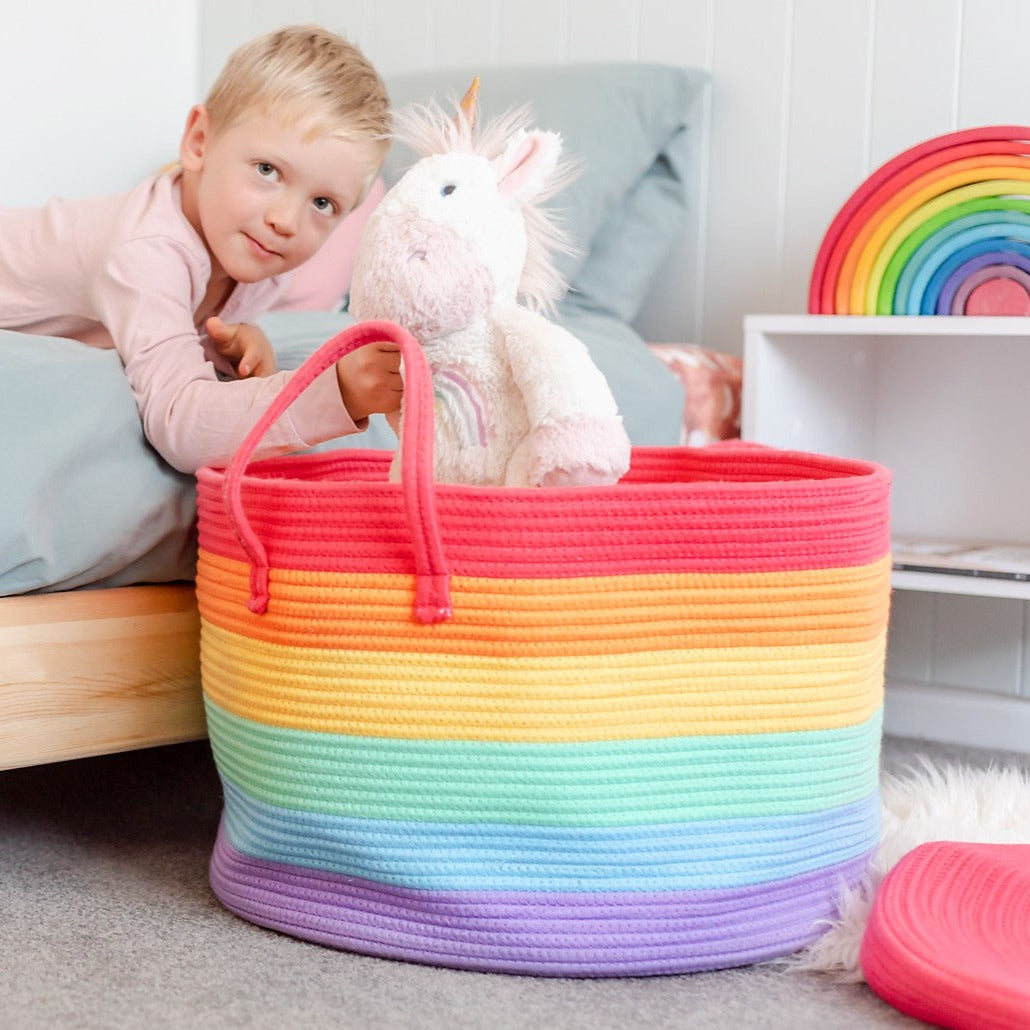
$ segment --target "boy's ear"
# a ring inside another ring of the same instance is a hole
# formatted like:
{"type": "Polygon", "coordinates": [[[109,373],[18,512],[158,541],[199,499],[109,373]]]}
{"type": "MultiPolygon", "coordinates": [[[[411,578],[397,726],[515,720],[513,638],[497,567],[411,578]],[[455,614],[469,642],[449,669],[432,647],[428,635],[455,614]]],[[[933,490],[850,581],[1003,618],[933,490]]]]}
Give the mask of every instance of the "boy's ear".
{"type": "Polygon", "coordinates": [[[185,171],[199,171],[203,163],[204,152],[210,137],[210,117],[204,105],[195,105],[188,114],[184,131],[180,143],[180,163],[185,171]]]}

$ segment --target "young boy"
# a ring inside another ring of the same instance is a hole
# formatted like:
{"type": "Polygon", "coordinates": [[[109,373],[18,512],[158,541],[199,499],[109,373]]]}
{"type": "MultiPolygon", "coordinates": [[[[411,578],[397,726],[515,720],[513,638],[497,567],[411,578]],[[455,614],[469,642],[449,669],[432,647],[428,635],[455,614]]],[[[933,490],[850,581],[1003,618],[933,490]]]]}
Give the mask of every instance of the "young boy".
{"type": "MultiPolygon", "coordinates": [[[[55,200],[38,209],[0,209],[0,328],[67,337],[118,350],[150,442],[172,466],[190,473],[202,465],[223,465],[293,372],[276,372],[268,339],[252,322],[286,291],[290,271],[311,257],[372,186],[385,154],[390,115],[384,85],[367,60],[348,41],[316,26],[281,29],[243,46],[232,55],[204,103],[190,110],[181,142],[179,165],[124,194],[71,201],[55,200]]],[[[400,402],[399,353],[392,343],[360,348],[317,379],[265,438],[258,457],[298,449],[364,428],[369,413],[396,411],[400,402]]]]}

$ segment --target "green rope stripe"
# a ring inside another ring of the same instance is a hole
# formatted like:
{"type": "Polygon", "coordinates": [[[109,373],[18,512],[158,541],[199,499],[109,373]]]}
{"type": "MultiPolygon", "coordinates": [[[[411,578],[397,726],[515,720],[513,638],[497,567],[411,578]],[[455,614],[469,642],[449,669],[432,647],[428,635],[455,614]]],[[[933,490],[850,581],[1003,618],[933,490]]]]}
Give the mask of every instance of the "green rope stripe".
{"type": "Polygon", "coordinates": [[[600,742],[567,745],[453,741],[418,741],[325,734],[278,728],[241,719],[207,701],[207,716],[219,772],[252,798],[287,808],[359,818],[445,822],[531,823],[540,825],[597,826],[770,816],[815,811],[853,803],[877,790],[880,715],[862,724],[826,731],[600,742]]]}

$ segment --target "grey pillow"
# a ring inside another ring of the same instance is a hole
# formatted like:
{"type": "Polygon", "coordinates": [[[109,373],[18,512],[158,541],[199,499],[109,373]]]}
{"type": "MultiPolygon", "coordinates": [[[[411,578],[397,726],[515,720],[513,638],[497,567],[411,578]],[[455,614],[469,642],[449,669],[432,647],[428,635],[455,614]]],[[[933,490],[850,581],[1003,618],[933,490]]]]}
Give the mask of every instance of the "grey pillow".
{"type": "MultiPolygon", "coordinates": [[[[386,81],[395,109],[435,99],[446,106],[462,96],[474,74],[480,74],[480,106],[483,119],[528,104],[537,127],[562,133],[566,154],[579,165],[580,177],[551,201],[579,252],[559,259],[559,268],[572,284],[565,307],[609,313],[631,322],[646,297],[651,279],[682,231],[687,202],[685,190],[689,112],[708,77],[698,70],[643,63],[593,63],[556,66],[448,70],[393,76],[386,81]]],[[[414,160],[410,151],[398,146],[391,149],[383,175],[391,185],[414,160]]]]}
{"type": "Polygon", "coordinates": [[[193,578],[196,554],[193,477],[176,472],[145,442],[136,406],[116,351],[91,348],[74,341],[0,331],[0,411],[4,412],[6,435],[0,443],[0,461],[4,482],[0,519],[0,595],[41,589],[67,589],[87,584],[110,586],[145,581],[193,578]]]}

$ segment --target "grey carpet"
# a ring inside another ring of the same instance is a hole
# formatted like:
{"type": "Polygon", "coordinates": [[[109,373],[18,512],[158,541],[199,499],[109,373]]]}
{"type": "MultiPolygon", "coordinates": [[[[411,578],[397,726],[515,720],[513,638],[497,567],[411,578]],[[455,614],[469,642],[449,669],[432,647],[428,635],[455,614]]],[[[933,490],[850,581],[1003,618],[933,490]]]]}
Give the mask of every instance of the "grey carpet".
{"type": "MultiPolygon", "coordinates": [[[[851,1030],[922,1025],[884,1005],[863,985],[841,985],[824,976],[793,973],[767,966],[683,976],[599,981],[547,980],[436,969],[336,952],[257,928],[224,911],[208,890],[206,866],[221,804],[219,786],[206,742],[0,773],[0,1025],[6,1030],[46,1028],[285,1027],[406,1028],[570,1028],[636,1028],[851,1030]]],[[[959,761],[977,765],[1010,760],[1030,769],[1030,758],[887,738],[883,766],[896,771],[921,753],[936,762],[959,761]]]]}

